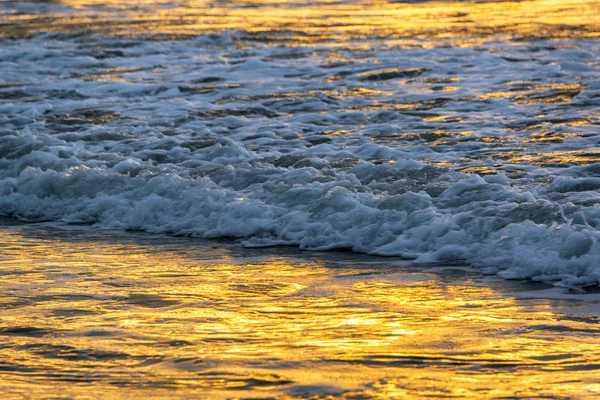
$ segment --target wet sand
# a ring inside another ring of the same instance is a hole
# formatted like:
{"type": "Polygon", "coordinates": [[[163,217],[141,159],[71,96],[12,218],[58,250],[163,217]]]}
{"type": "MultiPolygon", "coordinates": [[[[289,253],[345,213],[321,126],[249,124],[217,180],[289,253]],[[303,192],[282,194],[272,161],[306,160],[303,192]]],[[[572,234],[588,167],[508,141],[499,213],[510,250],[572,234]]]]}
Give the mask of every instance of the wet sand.
{"type": "Polygon", "coordinates": [[[308,253],[293,248],[245,249],[234,242],[176,238],[136,233],[91,231],[86,227],[67,227],[48,224],[23,224],[2,220],[0,262],[0,389],[7,398],[314,398],[362,399],[403,397],[498,398],[591,398],[600,394],[598,334],[600,294],[582,294],[535,282],[498,280],[457,265],[414,265],[400,259],[364,256],[343,252],[308,253]]]}

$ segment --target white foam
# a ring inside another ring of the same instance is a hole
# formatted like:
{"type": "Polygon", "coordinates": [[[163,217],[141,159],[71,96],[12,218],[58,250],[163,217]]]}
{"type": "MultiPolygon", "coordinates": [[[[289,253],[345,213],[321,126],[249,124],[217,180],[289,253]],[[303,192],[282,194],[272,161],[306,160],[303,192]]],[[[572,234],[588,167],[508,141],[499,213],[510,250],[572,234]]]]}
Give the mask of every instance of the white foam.
{"type": "MultiPolygon", "coordinates": [[[[501,88],[510,80],[534,78],[546,83],[575,79],[580,73],[598,77],[596,46],[565,53],[558,67],[543,62],[554,55],[541,49],[532,62],[515,63],[507,70],[491,43],[488,53],[467,49],[373,49],[377,65],[357,57],[342,67],[348,77],[326,80],[340,71],[330,71],[324,48],[302,49],[302,57],[283,57],[292,50],[261,45],[244,53],[233,45],[236,35],[227,32],[220,37],[181,41],[142,42],[121,49],[123,56],[97,60],[70,39],[7,41],[0,48],[2,82],[18,82],[23,93],[0,105],[0,213],[22,219],[93,223],[95,227],[139,230],[209,238],[240,237],[246,246],[294,245],[313,250],[348,248],[358,252],[414,259],[418,262],[459,261],[506,278],[527,278],[552,281],[569,286],[600,283],[600,246],[599,165],[542,165],[507,159],[507,153],[523,150],[527,153],[585,150],[596,145],[598,135],[582,124],[569,126],[567,133],[578,133],[563,142],[513,142],[522,125],[536,120],[540,105],[533,107],[505,99],[462,101],[463,96],[478,98],[492,87],[501,88]],[[423,76],[401,86],[395,81],[364,81],[364,73],[402,67],[431,68],[428,78],[460,77],[460,91],[437,94],[423,76]],[[498,174],[482,176],[457,170],[483,167],[498,168],[498,174]],[[435,120],[439,115],[462,118],[456,123],[435,120]],[[505,148],[477,139],[496,138],[505,148]],[[447,105],[427,108],[428,101],[447,105]],[[426,105],[397,107],[419,101],[426,105]],[[204,41],[221,45],[202,48],[204,41]],[[365,89],[360,95],[348,88],[365,89]],[[448,136],[437,136],[443,127],[448,136]],[[464,69],[467,62],[477,66],[464,69]]],[[[587,107],[564,108],[559,118],[586,118],[587,107]]],[[[589,102],[600,88],[592,86],[582,96],[589,102]]],[[[352,59],[352,50],[341,48],[338,52],[352,59]]],[[[554,121],[557,131],[568,125],[554,121]]]]}

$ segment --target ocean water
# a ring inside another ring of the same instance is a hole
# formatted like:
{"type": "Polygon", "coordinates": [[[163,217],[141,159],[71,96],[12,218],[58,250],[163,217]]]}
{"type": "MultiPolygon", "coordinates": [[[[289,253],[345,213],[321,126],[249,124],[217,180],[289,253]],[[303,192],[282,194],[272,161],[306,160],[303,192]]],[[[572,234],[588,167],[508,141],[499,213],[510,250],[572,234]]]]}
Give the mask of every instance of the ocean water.
{"type": "Polygon", "coordinates": [[[506,278],[526,278],[574,288],[600,283],[600,40],[600,2],[593,0],[567,2],[547,0],[514,2],[276,1],[64,1],[4,1],[0,6],[0,214],[29,222],[49,221],[204,238],[231,238],[249,247],[290,245],[309,250],[348,249],[358,253],[400,257],[418,263],[457,263],[506,278]]]}
{"type": "Polygon", "coordinates": [[[228,240],[214,241],[72,227],[52,223],[22,224],[0,219],[0,391],[5,399],[223,399],[320,400],[468,398],[500,399],[513,398],[591,399],[600,396],[600,350],[598,343],[600,316],[600,292],[583,294],[543,284],[482,277],[477,270],[435,265],[415,266],[395,257],[377,257],[345,252],[305,252],[292,247],[247,249],[228,240]]]}
{"type": "Polygon", "coordinates": [[[225,399],[552,398],[587,399],[599,397],[600,234],[600,0],[447,1],[131,0],[0,1],[0,392],[4,399],[225,399]]]}

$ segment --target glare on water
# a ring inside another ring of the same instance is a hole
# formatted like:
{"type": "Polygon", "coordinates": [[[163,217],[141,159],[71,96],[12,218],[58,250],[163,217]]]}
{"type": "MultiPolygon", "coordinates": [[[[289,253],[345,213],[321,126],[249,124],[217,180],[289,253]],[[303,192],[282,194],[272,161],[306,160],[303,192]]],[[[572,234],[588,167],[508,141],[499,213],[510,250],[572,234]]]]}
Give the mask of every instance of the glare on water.
{"type": "Polygon", "coordinates": [[[312,43],[333,40],[345,41],[358,38],[401,37],[447,39],[455,45],[461,42],[470,45],[471,41],[496,35],[500,38],[514,37],[527,39],[538,38],[597,38],[600,34],[600,23],[597,13],[600,8],[600,0],[562,1],[558,0],[496,1],[392,1],[382,0],[348,1],[326,0],[307,2],[288,0],[247,0],[228,2],[197,0],[142,1],[65,0],[58,2],[85,11],[80,13],[58,10],[41,14],[4,16],[4,37],[32,34],[38,31],[63,31],[83,30],[122,36],[141,34],[177,37],[230,30],[238,30],[270,40],[312,43]],[[99,7],[91,11],[86,11],[91,7],[99,7]]]}
{"type": "Polygon", "coordinates": [[[599,366],[597,318],[561,315],[550,300],[517,300],[490,286],[477,285],[468,275],[409,272],[384,260],[344,255],[303,256],[298,252],[248,251],[243,259],[234,246],[214,248],[186,240],[104,234],[14,228],[2,231],[3,250],[0,265],[1,318],[0,323],[0,378],[4,394],[78,398],[139,398],[143,397],[186,398],[191,395],[236,398],[256,397],[371,398],[445,396],[464,398],[560,395],[585,397],[600,394],[600,382],[593,372],[599,366]]]}

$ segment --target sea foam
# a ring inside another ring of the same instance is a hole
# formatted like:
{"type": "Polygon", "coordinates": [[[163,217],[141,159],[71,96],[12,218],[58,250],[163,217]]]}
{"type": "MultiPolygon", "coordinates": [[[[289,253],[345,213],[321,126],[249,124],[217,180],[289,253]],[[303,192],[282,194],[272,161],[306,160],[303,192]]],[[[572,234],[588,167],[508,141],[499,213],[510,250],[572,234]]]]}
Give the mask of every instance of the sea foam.
{"type": "Polygon", "coordinates": [[[597,118],[589,109],[598,103],[598,76],[596,43],[576,42],[584,61],[570,60],[573,52],[542,48],[522,63],[510,63],[499,49],[523,58],[522,50],[492,43],[485,49],[375,47],[370,50],[260,46],[237,49],[235,36],[228,33],[184,41],[130,41],[115,39],[81,44],[67,37],[4,41],[0,54],[0,213],[27,221],[47,220],[209,238],[240,238],[245,246],[292,245],[311,250],[345,249],[383,256],[401,256],[419,263],[465,263],[502,277],[550,281],[570,287],[600,283],[600,181],[600,164],[589,161],[598,142],[597,118]],[[538,96],[573,95],[574,86],[581,92],[559,108],[538,96]],[[99,45],[119,50],[118,55],[97,54],[99,45]],[[349,62],[331,63],[332,52],[349,62]],[[546,61],[564,57],[558,66],[546,61]]]}

